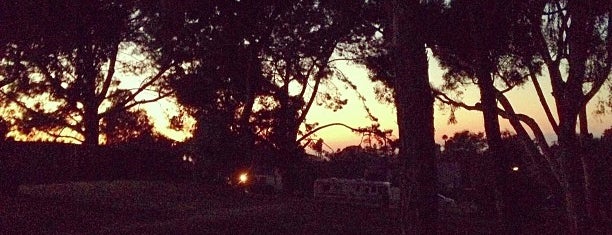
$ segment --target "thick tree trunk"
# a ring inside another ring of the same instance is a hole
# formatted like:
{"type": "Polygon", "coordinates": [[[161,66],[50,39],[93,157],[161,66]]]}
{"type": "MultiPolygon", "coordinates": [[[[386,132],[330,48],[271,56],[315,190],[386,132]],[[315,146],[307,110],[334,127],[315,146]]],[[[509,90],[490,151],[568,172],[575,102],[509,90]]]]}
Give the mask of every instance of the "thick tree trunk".
{"type": "Polygon", "coordinates": [[[277,121],[278,121],[277,130],[275,130],[276,142],[278,149],[278,153],[284,173],[283,178],[284,190],[288,192],[293,192],[297,189],[299,176],[297,175],[299,159],[299,154],[297,154],[298,144],[296,140],[299,124],[296,128],[295,122],[297,121],[295,106],[292,102],[289,94],[288,85],[284,85],[281,89],[282,94],[279,94],[280,114],[277,121]]]}
{"type": "MultiPolygon", "coordinates": [[[[99,120],[98,108],[99,106],[98,97],[96,97],[96,88],[97,86],[96,79],[98,72],[95,66],[95,48],[92,46],[83,46],[77,50],[77,61],[76,72],[82,94],[83,102],[83,134],[84,138],[83,145],[90,147],[94,147],[99,145],[99,120]]],[[[90,41],[87,37],[83,41],[88,42],[90,41]]]]}
{"type": "Polygon", "coordinates": [[[576,123],[576,116],[561,113],[560,130],[559,140],[560,150],[559,157],[561,168],[566,179],[564,187],[566,192],[566,207],[568,218],[570,234],[583,234],[587,232],[589,227],[588,223],[588,214],[586,208],[586,200],[584,170],[580,153],[580,145],[575,131],[576,123]]]}
{"type": "Polygon", "coordinates": [[[492,31],[496,26],[494,19],[497,17],[496,12],[501,12],[503,4],[493,1],[476,1],[473,6],[475,11],[470,14],[470,20],[473,24],[473,31],[470,35],[471,41],[469,47],[476,62],[475,75],[478,81],[478,85],[480,93],[480,101],[482,108],[484,122],[484,126],[488,147],[488,154],[484,160],[487,167],[487,179],[484,184],[485,197],[484,204],[485,215],[494,217],[497,210],[500,224],[499,229],[503,234],[511,233],[511,230],[517,228],[518,219],[514,209],[517,201],[510,184],[511,168],[512,159],[506,154],[502,153],[502,141],[499,121],[498,117],[497,96],[497,90],[494,85],[494,79],[491,74],[495,69],[495,60],[491,55],[495,49],[486,45],[489,43],[498,40],[497,35],[493,35],[486,33],[492,31]],[[500,207],[496,208],[496,202],[500,207]]]}
{"type": "Polygon", "coordinates": [[[93,105],[86,104],[84,108],[84,118],[83,118],[85,130],[84,131],[84,140],[83,145],[90,147],[94,147],[99,145],[99,120],[97,106],[93,105]]]}
{"type": "Polygon", "coordinates": [[[438,234],[438,225],[437,221],[438,213],[437,196],[437,178],[435,160],[435,150],[433,116],[433,95],[429,84],[427,59],[424,40],[422,36],[423,24],[420,14],[421,7],[418,0],[405,1],[401,4],[397,1],[393,1],[391,19],[392,19],[391,36],[393,50],[393,56],[395,71],[395,95],[400,141],[400,158],[402,166],[403,177],[401,187],[402,200],[401,205],[403,233],[420,234],[438,234]]]}

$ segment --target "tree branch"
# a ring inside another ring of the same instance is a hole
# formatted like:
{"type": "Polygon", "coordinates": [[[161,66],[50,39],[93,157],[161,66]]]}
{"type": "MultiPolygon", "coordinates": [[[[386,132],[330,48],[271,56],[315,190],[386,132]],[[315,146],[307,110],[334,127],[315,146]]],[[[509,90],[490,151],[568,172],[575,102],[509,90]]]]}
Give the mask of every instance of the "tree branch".
{"type": "MultiPolygon", "coordinates": [[[[559,17],[561,21],[561,24],[558,32],[557,39],[557,54],[555,59],[555,63],[558,64],[560,63],[561,59],[565,57],[566,49],[567,45],[565,44],[567,43],[564,37],[565,34],[568,29],[567,23],[568,21],[568,16],[566,15],[561,11],[559,14],[559,17]]],[[[556,5],[557,9],[562,9],[562,8],[559,1],[557,1],[555,5],[556,5]]]]}
{"type": "MultiPolygon", "coordinates": [[[[144,91],[155,82],[159,80],[163,75],[165,72],[169,70],[172,66],[171,64],[168,64],[161,67],[157,74],[152,77],[147,81],[140,85],[135,92],[131,93],[131,95],[124,101],[123,101],[116,106],[114,107],[118,107],[127,106],[129,102],[134,100],[136,96],[143,92],[144,91]]],[[[158,99],[154,99],[154,101],[160,100],[158,99]]],[[[126,110],[124,109],[118,108],[121,110],[126,110]]],[[[105,97],[106,100],[109,97],[105,97]]],[[[136,105],[134,105],[129,106],[132,107],[136,105]]],[[[144,102],[147,103],[149,102],[144,102]]]]}
{"type": "Polygon", "coordinates": [[[115,106],[100,114],[98,115],[101,117],[105,117],[123,111],[128,110],[138,105],[155,102],[161,100],[170,96],[175,93],[174,92],[174,91],[171,92],[163,93],[156,97],[156,98],[145,100],[136,101],[132,100],[130,100],[135,102],[131,103],[127,103],[120,105],[115,106]]]}
{"type": "MultiPolygon", "coordinates": [[[[59,134],[56,134],[50,131],[45,130],[41,130],[41,131],[50,136],[56,138],[54,139],[61,138],[65,138],[74,140],[80,143],[83,143],[84,140],[78,138],[74,136],[63,135],[60,133],[66,128],[62,128],[62,131],[61,130],[59,134]]],[[[73,130],[75,129],[69,128],[73,130]]],[[[76,132],[80,133],[79,131],[76,132]]]]}
{"type": "Polygon", "coordinates": [[[120,42],[117,42],[112,49],[109,64],[109,68],[107,72],[107,75],[103,83],[101,91],[98,95],[97,105],[99,105],[104,101],[106,97],[112,81],[114,75],[116,62],[117,60],[117,56],[120,42]]]}
{"type": "Polygon", "coordinates": [[[48,120],[52,120],[54,122],[59,123],[64,126],[66,126],[72,129],[77,130],[79,129],[79,126],[70,124],[64,119],[62,119],[52,114],[42,113],[29,107],[21,101],[8,95],[3,91],[0,91],[0,94],[10,101],[14,103],[18,106],[26,110],[26,112],[30,113],[37,116],[48,120]]]}
{"type": "Polygon", "coordinates": [[[311,107],[314,102],[316,96],[318,92],[319,87],[322,79],[322,76],[318,75],[322,72],[319,71],[315,76],[315,84],[313,88],[313,90],[309,99],[305,106],[302,110],[302,113],[299,118],[297,122],[298,123],[302,123],[305,119],[311,107]]]}
{"type": "Polygon", "coordinates": [[[57,91],[57,93],[56,94],[61,96],[66,99],[70,99],[71,98],[67,96],[66,89],[61,86],[61,82],[55,77],[53,77],[51,73],[49,71],[46,66],[42,65],[38,60],[36,60],[32,62],[39,68],[43,75],[46,79],[48,81],[52,84],[53,89],[57,91]]]}
{"type": "Polygon", "coordinates": [[[596,78],[591,88],[583,98],[582,106],[586,106],[586,105],[597,93],[601,88],[607,79],[608,81],[612,75],[612,26],[610,25],[612,21],[612,5],[609,11],[609,16],[607,29],[606,46],[607,56],[605,62],[603,77],[596,78]]]}
{"type": "MultiPolygon", "coordinates": [[[[327,124],[316,128],[305,134],[295,142],[299,142],[298,143],[302,141],[311,135],[321,130],[322,129],[327,128],[333,126],[341,126],[351,130],[351,131],[356,132],[363,132],[367,130],[365,130],[354,128],[345,124],[341,123],[330,123],[332,124],[327,124]]],[[[366,131],[369,132],[373,132],[371,131],[366,131]]]]}
{"type": "Polygon", "coordinates": [[[448,96],[444,93],[436,89],[432,89],[432,93],[433,93],[435,98],[443,103],[456,107],[464,108],[464,109],[472,111],[482,111],[482,108],[479,102],[474,105],[469,105],[463,102],[456,101],[448,96]]]}
{"type": "MultiPolygon", "coordinates": [[[[564,84],[561,74],[558,61],[553,60],[550,54],[550,51],[547,43],[539,24],[532,23],[532,31],[536,38],[534,39],[535,41],[536,50],[542,57],[548,69],[550,77],[553,90],[553,96],[555,96],[562,91],[564,84]]],[[[538,18],[542,16],[537,14],[536,18],[530,19],[535,22],[539,22],[542,21],[538,18]]],[[[547,3],[543,3],[544,5],[547,3]]]]}
{"type": "MultiPolygon", "coordinates": [[[[308,80],[316,64],[314,58],[311,58],[312,62],[312,64],[307,71],[306,75],[304,77],[304,85],[303,85],[298,97],[303,97],[307,88],[308,80]]],[[[319,83],[319,81],[316,76],[315,79],[316,79],[316,83],[319,83]]],[[[315,88],[317,85],[318,84],[315,84],[315,88]]],[[[296,74],[300,74],[300,75],[302,74],[298,73],[296,74]]]]}
{"type": "Polygon", "coordinates": [[[541,130],[535,121],[525,115],[517,115],[507,98],[502,93],[498,93],[497,98],[508,115],[508,119],[513,127],[535,166],[539,169],[540,175],[553,190],[554,191],[561,191],[561,186],[560,167],[557,161],[553,158],[553,154],[545,140],[541,130]],[[528,125],[538,140],[536,144],[540,147],[542,154],[540,154],[536,149],[532,149],[533,143],[524,127],[521,125],[521,121],[528,125]],[[554,179],[546,177],[550,175],[542,171],[551,172],[554,179]],[[542,162],[542,155],[544,159],[542,162]]]}
{"type": "Polygon", "coordinates": [[[540,85],[537,77],[535,73],[531,67],[529,67],[529,73],[540,102],[544,110],[549,122],[553,129],[556,134],[559,134],[559,130],[558,125],[552,113],[543,93],[542,89],[540,85]]]}
{"type": "Polygon", "coordinates": [[[557,170],[561,168],[559,168],[557,162],[553,159],[553,155],[541,129],[537,123],[534,119],[526,115],[522,114],[517,114],[514,110],[508,99],[502,94],[498,92],[497,99],[504,108],[503,110],[500,110],[500,116],[504,117],[504,118],[509,120],[517,133],[521,134],[526,133],[523,128],[518,121],[526,124],[532,131],[536,139],[536,141],[542,152],[544,156],[557,176],[559,175],[557,170]]]}
{"type": "MultiPolygon", "coordinates": [[[[559,167],[558,162],[553,157],[552,152],[546,141],[543,133],[536,121],[527,115],[515,113],[511,105],[507,99],[502,93],[498,93],[498,99],[504,108],[505,109],[498,109],[498,114],[505,119],[509,120],[515,131],[521,138],[525,144],[529,143],[526,141],[531,141],[525,129],[521,124],[521,122],[526,124],[532,131],[537,140],[536,142],[540,148],[547,163],[545,167],[550,168],[557,182],[560,182],[559,167]]],[[[482,111],[482,106],[478,103],[475,105],[469,105],[462,102],[459,102],[452,99],[445,94],[435,89],[432,89],[435,97],[443,103],[473,111],[482,111]]],[[[554,184],[550,187],[557,188],[557,183],[553,182],[554,184]]]]}

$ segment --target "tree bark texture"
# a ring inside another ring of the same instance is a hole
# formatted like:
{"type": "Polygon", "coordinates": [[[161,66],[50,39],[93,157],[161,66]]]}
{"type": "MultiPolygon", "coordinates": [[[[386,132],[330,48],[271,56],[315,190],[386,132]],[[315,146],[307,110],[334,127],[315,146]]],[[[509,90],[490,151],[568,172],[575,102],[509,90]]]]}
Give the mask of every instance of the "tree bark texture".
{"type": "Polygon", "coordinates": [[[438,214],[437,195],[437,175],[435,163],[435,150],[433,117],[433,95],[430,87],[428,73],[428,64],[423,35],[424,23],[421,16],[422,8],[418,0],[402,1],[394,0],[392,6],[391,23],[391,34],[392,52],[395,70],[395,82],[394,86],[400,142],[400,159],[402,166],[403,176],[401,188],[402,198],[401,208],[402,214],[402,227],[403,233],[416,234],[436,234],[438,230],[437,218],[438,214]]]}

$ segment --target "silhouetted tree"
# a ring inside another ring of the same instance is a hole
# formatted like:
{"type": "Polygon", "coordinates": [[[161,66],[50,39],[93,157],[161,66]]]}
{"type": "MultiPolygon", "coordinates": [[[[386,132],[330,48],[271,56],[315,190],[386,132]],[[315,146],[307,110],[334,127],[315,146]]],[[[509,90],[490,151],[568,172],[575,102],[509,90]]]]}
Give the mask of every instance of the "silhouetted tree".
{"type": "Polygon", "coordinates": [[[440,12],[443,1],[401,1],[374,1],[370,8],[370,14],[367,18],[375,29],[377,33],[351,47],[345,47],[343,52],[349,54],[354,53],[357,61],[364,64],[370,69],[372,78],[376,81],[381,81],[384,86],[376,86],[377,100],[387,102],[394,102],[397,110],[397,116],[399,131],[399,140],[395,143],[400,150],[399,155],[401,166],[401,209],[402,231],[407,232],[412,231],[416,233],[424,234],[437,232],[436,172],[435,165],[436,146],[434,141],[433,116],[433,97],[429,83],[426,45],[430,44],[433,35],[430,29],[436,27],[435,19],[440,12]]]}
{"type": "Polygon", "coordinates": [[[153,65],[156,50],[150,50],[148,38],[141,29],[146,18],[132,1],[73,1],[67,0],[54,2],[24,1],[2,3],[2,11],[6,13],[2,17],[3,26],[0,38],[2,76],[16,80],[2,91],[2,103],[5,108],[15,108],[20,114],[13,117],[21,132],[31,132],[42,131],[53,136],[71,138],[88,146],[99,145],[101,119],[123,112],[143,103],[157,101],[172,94],[164,84],[167,78],[167,72],[177,64],[172,61],[162,61],[153,65]],[[136,85],[119,86],[123,83],[132,83],[136,85]]]}
{"type": "MultiPolygon", "coordinates": [[[[326,92],[320,92],[319,86],[324,86],[330,77],[334,76],[333,66],[329,63],[338,43],[350,40],[350,36],[357,35],[362,22],[354,19],[363,13],[362,3],[356,2],[339,5],[330,1],[296,1],[293,9],[283,14],[282,19],[274,28],[272,32],[269,46],[263,50],[264,68],[263,72],[267,79],[272,85],[271,95],[275,101],[275,107],[269,110],[273,119],[266,137],[276,148],[283,166],[287,167],[287,173],[296,172],[295,163],[301,161],[300,157],[304,156],[300,143],[296,141],[300,134],[300,126],[306,121],[306,117],[313,104],[317,101],[335,110],[341,108],[347,101],[339,98],[337,94],[326,92]]],[[[290,181],[298,175],[286,178],[290,181]]]]}
{"type": "MultiPolygon", "coordinates": [[[[241,1],[239,2],[209,3],[180,5],[162,5],[162,25],[173,27],[174,31],[160,29],[151,33],[158,36],[160,44],[165,40],[170,42],[163,45],[162,50],[171,58],[180,58],[194,63],[178,74],[179,79],[173,83],[181,102],[193,108],[193,115],[198,118],[198,129],[195,136],[203,143],[212,142],[205,140],[214,136],[224,138],[219,144],[239,146],[243,148],[220,148],[225,151],[229,149],[247,149],[246,153],[239,154],[247,161],[253,144],[264,145],[274,150],[280,163],[288,168],[304,154],[297,139],[308,112],[317,99],[335,109],[346,103],[334,94],[319,93],[319,88],[332,74],[330,59],[338,43],[350,41],[350,36],[359,34],[362,21],[356,20],[363,11],[361,7],[364,3],[354,2],[339,3],[332,1],[241,1]]],[[[219,148],[212,144],[210,148],[219,148]]]]}
{"type": "Polygon", "coordinates": [[[609,22],[612,11],[612,5],[606,1],[589,1],[582,3],[562,0],[558,1],[538,3],[537,10],[546,12],[544,16],[535,15],[531,17],[545,18],[546,22],[539,27],[534,26],[533,32],[536,48],[533,59],[541,61],[545,64],[548,71],[557,110],[558,124],[551,120],[558,136],[560,151],[558,158],[561,167],[562,179],[566,192],[566,203],[571,233],[587,233],[591,228],[590,222],[594,216],[587,211],[588,197],[589,182],[585,180],[585,168],[587,175],[592,167],[590,157],[582,152],[580,142],[576,132],[577,120],[580,113],[605,82],[610,81],[612,64],[612,29],[609,22]],[[567,79],[562,75],[563,71],[567,71],[567,79]],[[584,89],[586,84],[590,85],[590,89],[584,89]],[[565,65],[561,61],[568,61],[565,65]]]}
{"type": "MultiPolygon", "coordinates": [[[[493,173],[490,178],[494,183],[484,183],[492,188],[486,191],[490,199],[486,209],[490,215],[495,215],[495,190],[499,192],[497,199],[501,204],[500,231],[511,231],[517,225],[513,223],[518,220],[519,215],[512,211],[517,195],[511,190],[509,179],[512,173],[511,166],[511,159],[501,152],[502,142],[501,132],[498,117],[497,97],[499,92],[494,85],[495,74],[501,74],[498,68],[502,62],[512,59],[508,56],[511,46],[508,42],[511,38],[510,29],[515,27],[517,15],[514,14],[512,2],[504,1],[464,1],[458,0],[450,2],[450,7],[446,12],[444,22],[446,27],[438,32],[439,36],[433,48],[434,53],[440,60],[442,67],[447,68],[448,72],[445,75],[447,89],[456,88],[458,84],[473,81],[477,84],[480,92],[480,101],[479,106],[483,112],[484,126],[488,144],[488,156],[493,158],[487,161],[494,170],[488,172],[493,173]]],[[[509,83],[512,82],[516,83],[521,81],[505,81],[509,83]]]]}
{"type": "MultiPolygon", "coordinates": [[[[592,167],[588,155],[585,151],[580,152],[582,147],[576,132],[578,116],[586,118],[585,107],[605,83],[610,81],[612,39],[609,26],[610,4],[605,1],[588,1],[583,4],[567,1],[529,1],[520,3],[508,9],[520,27],[508,28],[511,36],[507,42],[515,59],[509,64],[517,77],[530,78],[549,121],[559,140],[560,151],[554,156],[537,122],[525,115],[515,112],[509,100],[501,93],[497,93],[497,98],[503,108],[499,113],[509,120],[522,139],[528,139],[527,134],[521,124],[525,124],[533,131],[539,147],[558,180],[563,184],[571,233],[583,233],[589,230],[591,217],[586,209],[589,182],[585,180],[585,169],[587,175],[592,167]],[[539,66],[545,66],[553,91],[557,113],[555,118],[544,97],[539,81],[541,77],[539,66]]],[[[581,132],[588,136],[587,122],[582,122],[581,132]]],[[[482,110],[482,107],[461,105],[469,109],[482,110]]]]}
{"type": "MultiPolygon", "coordinates": [[[[177,96],[180,102],[190,108],[190,114],[194,116],[198,122],[193,141],[203,155],[200,162],[208,166],[211,173],[226,174],[238,165],[247,163],[250,159],[257,131],[254,123],[265,124],[271,117],[261,116],[253,119],[253,109],[257,97],[270,93],[271,85],[262,74],[262,50],[269,45],[273,26],[280,16],[287,11],[292,3],[279,1],[257,2],[252,1],[200,2],[164,1],[146,10],[159,17],[152,18],[146,29],[153,38],[153,42],[161,47],[161,60],[180,60],[188,64],[184,69],[176,71],[177,79],[172,82],[172,87],[177,90],[177,96]]],[[[265,107],[265,99],[259,102],[265,107]]]]}

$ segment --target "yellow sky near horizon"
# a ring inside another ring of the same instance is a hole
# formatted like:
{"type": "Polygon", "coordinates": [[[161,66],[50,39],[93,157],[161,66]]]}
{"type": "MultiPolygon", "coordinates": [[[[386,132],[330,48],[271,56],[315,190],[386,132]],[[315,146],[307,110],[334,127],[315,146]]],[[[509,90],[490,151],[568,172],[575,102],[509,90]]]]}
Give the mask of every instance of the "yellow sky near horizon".
{"type": "MultiPolygon", "coordinates": [[[[390,104],[380,104],[374,97],[374,83],[370,81],[367,70],[362,66],[352,64],[344,62],[337,62],[336,66],[346,74],[357,87],[358,91],[367,98],[366,104],[374,115],[379,118],[381,129],[392,129],[394,138],[398,136],[395,108],[390,104]]],[[[366,112],[361,103],[354,95],[354,91],[348,90],[342,90],[345,98],[349,100],[347,105],[342,109],[335,112],[319,106],[313,107],[307,117],[308,122],[318,122],[322,125],[337,122],[341,122],[354,127],[368,126],[371,122],[367,119],[366,112]]],[[[443,143],[442,136],[446,135],[450,136],[457,132],[468,130],[474,132],[484,132],[483,118],[480,112],[457,109],[455,114],[458,122],[454,124],[448,123],[450,108],[440,109],[436,104],[434,111],[435,139],[437,143],[443,143]]],[[[532,83],[530,82],[522,86],[516,87],[506,94],[517,113],[527,114],[537,121],[549,142],[556,141],[556,138],[540,104],[532,83]]],[[[348,146],[360,144],[361,136],[343,127],[335,126],[320,131],[316,135],[321,138],[334,150],[348,146]]],[[[604,88],[597,94],[588,105],[589,114],[588,119],[590,132],[599,137],[603,131],[612,126],[611,115],[602,116],[594,114],[595,105],[598,98],[605,98],[607,94],[604,88]]],[[[437,60],[430,56],[429,71],[430,81],[435,88],[441,85],[444,72],[440,67],[437,60]]],[[[461,88],[464,94],[461,100],[468,104],[475,104],[479,99],[479,91],[475,85],[461,88]]],[[[554,101],[551,95],[552,90],[549,81],[543,77],[540,81],[547,100],[554,114],[556,114],[554,101]]],[[[514,132],[509,122],[500,117],[501,130],[508,130],[514,132]]]]}

